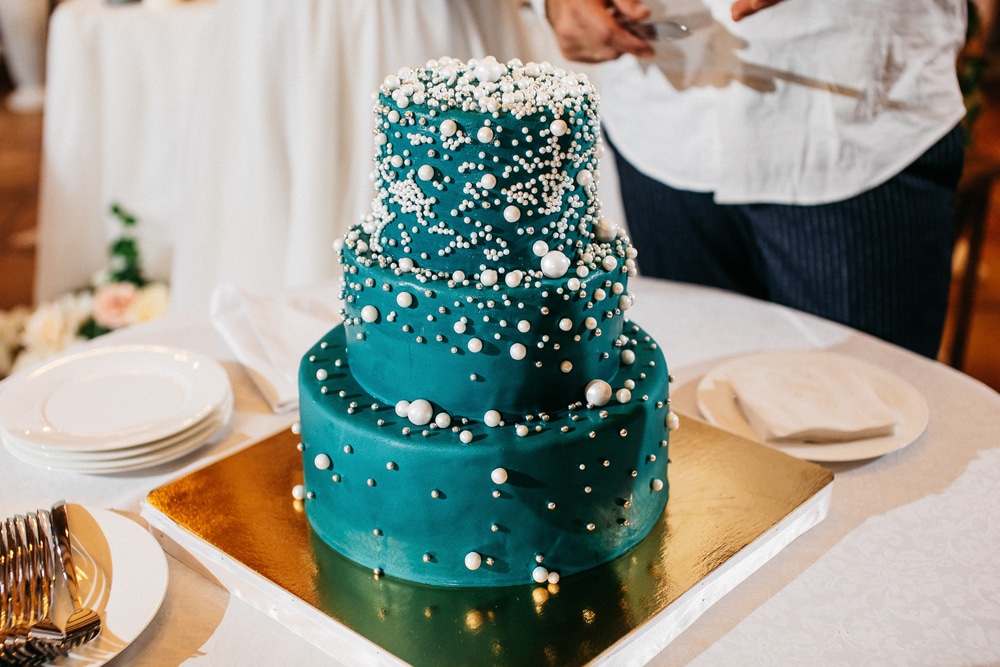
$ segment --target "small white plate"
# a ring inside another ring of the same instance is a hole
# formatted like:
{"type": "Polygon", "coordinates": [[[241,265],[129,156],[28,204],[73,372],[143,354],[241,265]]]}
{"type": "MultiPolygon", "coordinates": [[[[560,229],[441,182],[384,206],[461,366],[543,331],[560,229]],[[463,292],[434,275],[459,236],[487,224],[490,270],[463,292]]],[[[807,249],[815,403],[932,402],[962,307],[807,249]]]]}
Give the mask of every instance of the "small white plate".
{"type": "MultiPolygon", "coordinates": [[[[109,511],[68,504],[67,508],[73,551],[74,564],[77,569],[81,595],[84,605],[96,610],[102,618],[102,632],[96,639],[82,646],[54,664],[71,667],[94,667],[105,664],[135,640],[144,630],[160,608],[167,590],[168,568],[164,552],[153,536],[136,523],[125,517],[109,511]]],[[[58,625],[71,614],[72,606],[65,586],[60,578],[57,583],[53,617],[58,625]]]]}
{"type": "Polygon", "coordinates": [[[0,422],[7,433],[36,447],[80,451],[95,451],[124,448],[163,439],[192,427],[217,409],[231,391],[228,377],[221,365],[204,355],[189,351],[157,346],[134,345],[95,348],[59,357],[24,375],[11,377],[0,398],[0,422]]]}
{"type": "Polygon", "coordinates": [[[703,377],[697,388],[697,404],[702,415],[710,424],[755,441],[761,441],[743,414],[727,375],[731,367],[738,364],[745,369],[747,364],[759,363],[770,368],[782,368],[792,375],[805,364],[816,362],[818,355],[827,361],[834,360],[839,364],[848,364],[852,371],[865,376],[880,399],[900,416],[893,435],[830,443],[792,442],[763,443],[798,458],[818,462],[845,462],[875,458],[902,448],[912,443],[923,433],[929,418],[929,410],[925,399],[913,386],[881,367],[853,358],[833,353],[814,351],[773,351],[735,358],[714,368],[703,377]]]}
{"type": "Polygon", "coordinates": [[[166,445],[149,450],[143,447],[94,453],[68,452],[66,456],[55,452],[43,452],[19,441],[0,430],[0,438],[10,453],[24,462],[51,470],[93,474],[104,474],[135,471],[173,461],[196,450],[211,441],[222,432],[232,414],[232,398],[192,430],[185,431],[183,437],[165,439],[166,445]]]}

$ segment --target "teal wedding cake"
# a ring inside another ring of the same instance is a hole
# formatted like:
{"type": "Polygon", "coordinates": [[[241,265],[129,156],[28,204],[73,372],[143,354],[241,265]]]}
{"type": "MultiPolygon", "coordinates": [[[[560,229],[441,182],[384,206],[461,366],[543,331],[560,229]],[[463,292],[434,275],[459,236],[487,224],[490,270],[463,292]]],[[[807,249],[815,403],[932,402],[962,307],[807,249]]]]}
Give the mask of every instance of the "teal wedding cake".
{"type": "Polygon", "coordinates": [[[344,272],[342,322],[303,356],[299,377],[305,511],[311,528],[328,546],[377,573],[433,585],[478,587],[550,582],[615,558],[642,540],[660,518],[668,498],[668,436],[677,421],[669,406],[667,365],[655,341],[625,315],[633,301],[627,281],[635,272],[635,252],[618,226],[602,217],[596,191],[601,147],[596,93],[586,78],[543,63],[499,62],[492,57],[464,63],[447,57],[386,77],[377,97],[374,134],[375,190],[372,213],[352,227],[337,250],[344,272]]]}

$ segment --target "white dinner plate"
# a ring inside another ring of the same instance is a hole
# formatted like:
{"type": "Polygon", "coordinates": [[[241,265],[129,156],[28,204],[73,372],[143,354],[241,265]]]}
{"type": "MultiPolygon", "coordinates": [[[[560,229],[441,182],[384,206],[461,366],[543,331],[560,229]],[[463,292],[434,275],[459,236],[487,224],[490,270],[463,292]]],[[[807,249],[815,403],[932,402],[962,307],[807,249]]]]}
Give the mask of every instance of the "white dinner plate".
{"type": "Polygon", "coordinates": [[[59,357],[24,375],[11,377],[0,398],[0,422],[6,432],[20,440],[38,447],[76,451],[93,451],[124,448],[162,439],[188,429],[211,414],[231,392],[229,380],[222,366],[209,357],[190,351],[157,346],[131,345],[90,349],[59,357]]]}
{"type": "Polygon", "coordinates": [[[190,440],[215,427],[220,418],[227,419],[231,414],[233,398],[231,392],[220,406],[204,418],[187,429],[161,439],[127,447],[95,450],[67,450],[60,448],[39,447],[29,440],[23,440],[0,427],[0,436],[15,449],[38,461],[69,461],[76,462],[113,461],[133,458],[168,449],[190,440]]]}
{"type": "Polygon", "coordinates": [[[893,433],[887,436],[828,443],[796,442],[768,442],[764,444],[796,457],[817,462],[843,462],[870,459],[898,450],[912,443],[923,433],[929,418],[929,410],[925,399],[912,385],[881,367],[853,358],[828,352],[808,351],[774,351],[739,357],[717,366],[704,376],[697,387],[697,404],[702,415],[710,424],[755,441],[761,441],[742,412],[733,389],[728,380],[728,372],[738,363],[744,370],[748,365],[759,363],[763,367],[783,369],[791,375],[809,363],[815,363],[818,354],[839,364],[848,364],[851,370],[867,378],[873,389],[885,405],[897,413],[899,420],[893,433]]]}
{"type": "Polygon", "coordinates": [[[74,458],[53,453],[41,452],[16,440],[6,433],[0,432],[0,438],[9,452],[17,458],[27,463],[52,470],[93,474],[106,474],[139,470],[173,461],[196,450],[211,441],[223,431],[232,414],[232,399],[192,431],[185,432],[185,436],[172,441],[166,446],[149,451],[117,450],[111,453],[126,453],[120,457],[102,458],[109,453],[99,452],[92,457],[85,456],[74,458]]]}
{"type": "MultiPolygon", "coordinates": [[[[61,667],[94,667],[105,664],[135,640],[144,630],[160,608],[166,593],[168,577],[168,566],[163,550],[152,535],[130,519],[110,511],[68,504],[67,509],[73,552],[74,565],[77,569],[81,596],[84,605],[96,610],[102,618],[102,631],[97,638],[56,662],[61,667]]],[[[53,610],[53,618],[59,626],[73,610],[65,585],[59,580],[53,610]]]]}

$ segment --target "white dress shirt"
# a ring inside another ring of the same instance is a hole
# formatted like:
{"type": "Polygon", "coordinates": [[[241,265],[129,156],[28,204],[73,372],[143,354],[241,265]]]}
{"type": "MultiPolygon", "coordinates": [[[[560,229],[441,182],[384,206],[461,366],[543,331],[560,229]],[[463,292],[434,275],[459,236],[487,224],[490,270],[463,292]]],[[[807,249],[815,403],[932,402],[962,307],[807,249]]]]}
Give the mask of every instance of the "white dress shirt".
{"type": "Polygon", "coordinates": [[[639,171],[676,188],[714,193],[717,202],[814,204],[840,200],[858,194],[894,176],[954,127],[966,113],[956,79],[955,60],[965,36],[966,10],[965,0],[788,0],[735,23],[730,18],[731,0],[647,0],[659,28],[655,57],[644,61],[627,55],[601,66],[599,86],[603,124],[614,145],[639,171]]]}

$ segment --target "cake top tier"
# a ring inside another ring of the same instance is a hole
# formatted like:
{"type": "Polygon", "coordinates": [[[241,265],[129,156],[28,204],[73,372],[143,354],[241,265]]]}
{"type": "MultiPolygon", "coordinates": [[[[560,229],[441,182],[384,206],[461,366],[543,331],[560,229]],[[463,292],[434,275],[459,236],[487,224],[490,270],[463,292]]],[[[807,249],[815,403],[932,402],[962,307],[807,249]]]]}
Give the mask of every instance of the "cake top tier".
{"type": "Polygon", "coordinates": [[[375,196],[372,213],[364,222],[373,253],[390,263],[404,260],[422,270],[446,275],[458,270],[474,277],[487,270],[503,272],[539,270],[544,255],[555,252],[573,261],[594,241],[601,214],[596,194],[600,146],[596,91],[583,75],[570,73],[546,63],[498,62],[494,57],[464,63],[447,57],[431,61],[423,67],[409,68],[387,77],[380,89],[375,110],[375,196]]]}

